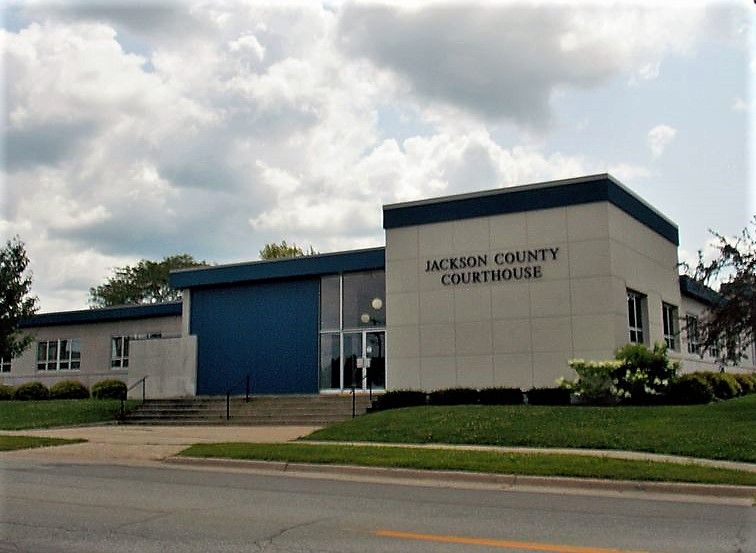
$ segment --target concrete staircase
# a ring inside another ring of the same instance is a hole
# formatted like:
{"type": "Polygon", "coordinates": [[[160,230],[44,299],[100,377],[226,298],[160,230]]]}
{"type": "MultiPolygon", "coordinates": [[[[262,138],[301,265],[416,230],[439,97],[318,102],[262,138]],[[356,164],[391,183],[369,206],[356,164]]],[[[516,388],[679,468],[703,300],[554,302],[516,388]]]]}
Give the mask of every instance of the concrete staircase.
{"type": "MultiPolygon", "coordinates": [[[[279,425],[322,426],[350,419],[352,415],[352,399],[351,395],[312,395],[254,396],[246,403],[244,397],[232,397],[230,401],[230,419],[226,418],[227,411],[226,398],[215,396],[149,400],[127,413],[121,424],[138,425],[239,425],[243,426],[266,425],[279,425]]],[[[355,399],[355,411],[357,415],[365,414],[371,403],[367,395],[357,395],[355,399]]]]}

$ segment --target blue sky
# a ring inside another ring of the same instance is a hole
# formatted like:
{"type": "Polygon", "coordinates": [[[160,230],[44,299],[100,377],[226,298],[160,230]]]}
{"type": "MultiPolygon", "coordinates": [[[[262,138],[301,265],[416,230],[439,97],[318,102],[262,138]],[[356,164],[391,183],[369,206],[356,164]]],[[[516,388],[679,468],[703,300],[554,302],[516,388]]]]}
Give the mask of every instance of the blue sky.
{"type": "Polygon", "coordinates": [[[98,0],[6,3],[2,31],[5,124],[0,203],[0,237],[20,236],[27,246],[42,311],[86,308],[88,288],[100,284],[116,267],[183,252],[216,263],[254,260],[265,243],[285,239],[323,252],[382,245],[381,204],[605,172],[613,175],[680,226],[680,259],[690,259],[710,241],[709,228],[733,236],[756,214],[754,124],[754,4],[746,0],[616,4],[563,1],[515,2],[198,2],[98,0]]]}

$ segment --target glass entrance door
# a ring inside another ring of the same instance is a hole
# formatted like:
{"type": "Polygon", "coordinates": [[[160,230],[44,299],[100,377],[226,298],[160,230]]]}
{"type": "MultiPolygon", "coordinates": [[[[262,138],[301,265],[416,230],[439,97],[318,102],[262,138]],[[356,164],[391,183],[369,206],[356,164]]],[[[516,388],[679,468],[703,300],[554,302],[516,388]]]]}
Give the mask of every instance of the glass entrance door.
{"type": "Polygon", "coordinates": [[[342,389],[349,389],[353,387],[360,390],[385,389],[385,331],[360,331],[360,332],[343,333],[343,348],[342,389]]]}
{"type": "Polygon", "coordinates": [[[377,332],[365,332],[365,355],[367,367],[366,370],[365,387],[372,389],[385,389],[385,332],[381,331],[377,332]]]}

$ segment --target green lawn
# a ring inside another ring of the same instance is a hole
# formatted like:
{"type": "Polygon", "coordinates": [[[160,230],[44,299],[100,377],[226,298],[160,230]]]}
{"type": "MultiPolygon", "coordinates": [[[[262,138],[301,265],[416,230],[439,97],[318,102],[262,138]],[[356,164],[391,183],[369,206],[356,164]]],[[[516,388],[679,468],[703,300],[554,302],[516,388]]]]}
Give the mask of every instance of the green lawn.
{"type": "Polygon", "coordinates": [[[700,406],[615,407],[481,406],[423,407],[391,410],[368,415],[320,430],[306,437],[313,440],[420,443],[479,444],[510,446],[631,450],[715,459],[756,462],[756,393],[742,398],[700,406]]]}
{"type": "Polygon", "coordinates": [[[5,451],[62,445],[85,442],[85,440],[75,439],[50,438],[23,436],[4,436],[0,435],[0,452],[5,451]]]}
{"type": "MultiPolygon", "coordinates": [[[[14,430],[79,425],[117,420],[120,409],[120,400],[104,400],[86,399],[84,400],[56,400],[34,401],[0,401],[0,430],[14,430]]],[[[127,401],[127,408],[137,403],[133,401],[127,401]]]]}
{"type": "Polygon", "coordinates": [[[436,450],[382,446],[355,446],[287,443],[283,444],[222,443],[218,444],[197,444],[182,452],[181,456],[241,459],[253,459],[273,461],[409,468],[433,470],[448,470],[508,474],[546,476],[582,477],[625,480],[682,482],[756,486],[756,473],[680,464],[613,459],[605,457],[551,454],[510,454],[482,451],[436,450]]]}

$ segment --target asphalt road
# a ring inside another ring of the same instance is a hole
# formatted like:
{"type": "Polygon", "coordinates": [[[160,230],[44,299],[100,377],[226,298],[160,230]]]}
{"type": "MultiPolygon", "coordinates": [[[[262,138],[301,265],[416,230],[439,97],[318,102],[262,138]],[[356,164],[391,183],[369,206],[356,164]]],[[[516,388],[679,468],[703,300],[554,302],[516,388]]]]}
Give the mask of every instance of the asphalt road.
{"type": "Polygon", "coordinates": [[[1,462],[0,552],[237,552],[439,552],[534,551],[568,553],[673,553],[756,552],[756,509],[747,501],[695,497],[659,498],[644,494],[603,494],[511,491],[484,487],[450,487],[262,474],[244,471],[91,464],[7,458],[1,462]]]}

